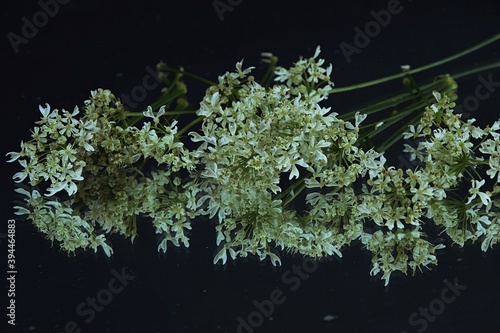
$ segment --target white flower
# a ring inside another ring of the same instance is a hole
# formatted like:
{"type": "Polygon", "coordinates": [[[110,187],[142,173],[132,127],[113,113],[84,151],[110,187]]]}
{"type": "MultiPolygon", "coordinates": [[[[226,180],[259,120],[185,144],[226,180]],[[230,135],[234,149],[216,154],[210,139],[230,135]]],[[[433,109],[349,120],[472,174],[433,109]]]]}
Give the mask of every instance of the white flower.
{"type": "Polygon", "coordinates": [[[295,163],[291,165],[291,171],[289,177],[290,181],[293,177],[298,178],[300,174],[298,169],[297,169],[296,165],[299,165],[303,167],[307,168],[308,165],[306,164],[302,158],[298,159],[300,160],[295,161],[295,163]]]}
{"type": "Polygon", "coordinates": [[[227,259],[227,252],[228,250],[231,257],[233,260],[236,259],[236,252],[232,249],[228,243],[225,243],[220,250],[214,258],[213,263],[216,264],[219,260],[222,261],[223,266],[226,263],[227,259]]]}
{"type": "Polygon", "coordinates": [[[164,105],[160,107],[160,108],[156,115],[155,115],[151,106],[148,106],[146,111],[142,112],[145,117],[152,118],[155,125],[158,125],[159,123],[159,118],[165,114],[165,107],[164,105]]]}
{"type": "Polygon", "coordinates": [[[27,170],[27,164],[26,160],[19,160],[19,164],[23,167],[24,167],[24,170],[15,174],[14,173],[13,179],[15,179],[15,182],[18,183],[24,181],[29,174],[29,173],[27,170]]]}
{"type": "Polygon", "coordinates": [[[358,128],[361,123],[362,122],[366,119],[367,115],[365,114],[361,114],[360,112],[356,112],[355,117],[355,127],[358,128]]]}
{"type": "Polygon", "coordinates": [[[491,203],[491,199],[489,195],[485,193],[479,191],[479,190],[483,184],[484,185],[485,181],[484,179],[480,181],[474,180],[472,182],[472,186],[469,190],[469,193],[472,194],[469,198],[466,204],[470,204],[474,198],[475,199],[478,195],[479,196],[483,204],[487,206],[491,203]]]}
{"type": "Polygon", "coordinates": [[[275,254],[271,252],[268,253],[268,254],[270,258],[271,262],[273,265],[274,266],[281,266],[281,261],[279,257],[275,254]]]}
{"type": "Polygon", "coordinates": [[[494,158],[491,156],[490,155],[489,163],[489,167],[490,167],[486,172],[487,175],[491,178],[493,179],[498,172],[497,180],[497,183],[500,183],[500,159],[498,158],[494,158]]]}
{"type": "Polygon", "coordinates": [[[202,173],[202,176],[206,178],[212,178],[216,179],[219,177],[219,173],[217,164],[212,162],[213,163],[207,164],[207,165],[205,169],[202,173]]]}
{"type": "Polygon", "coordinates": [[[433,91],[432,93],[436,100],[437,101],[439,102],[442,98],[442,97],[441,93],[437,91],[433,91]]]}
{"type": "Polygon", "coordinates": [[[100,235],[96,237],[94,236],[93,236],[90,241],[90,245],[94,251],[95,252],[97,252],[97,247],[101,246],[107,256],[110,257],[113,253],[113,249],[106,243],[106,239],[104,235],[100,235]]]}
{"type": "Polygon", "coordinates": [[[50,106],[47,102],[45,105],[47,107],[43,108],[40,104],[39,107],[39,111],[41,112],[43,119],[46,119],[50,112],[50,106]]]}
{"type": "Polygon", "coordinates": [[[143,114],[145,117],[154,118],[155,116],[153,112],[153,110],[151,106],[148,106],[146,111],[143,112],[143,114]]]}
{"type": "Polygon", "coordinates": [[[68,144],[65,149],[59,151],[59,153],[62,158],[63,165],[69,162],[73,162],[77,159],[76,154],[77,154],[77,150],[73,148],[72,144],[68,144]]]}
{"type": "Polygon", "coordinates": [[[19,159],[19,157],[23,157],[24,155],[22,151],[20,152],[9,152],[5,155],[7,156],[7,155],[11,158],[6,162],[10,163],[15,161],[19,159]]]}
{"type": "Polygon", "coordinates": [[[160,107],[157,113],[156,117],[158,118],[162,116],[167,112],[165,110],[166,106],[164,105],[160,107]]]}
{"type": "Polygon", "coordinates": [[[48,193],[45,195],[49,197],[64,189],[67,185],[65,182],[59,181],[58,182],[51,183],[53,184],[47,189],[48,193]]]}
{"type": "Polygon", "coordinates": [[[432,197],[434,192],[432,187],[431,187],[427,181],[423,180],[422,180],[420,181],[419,182],[419,187],[418,189],[414,187],[411,188],[411,193],[414,193],[414,196],[412,198],[412,202],[421,201],[426,203],[427,199],[432,197]]]}
{"type": "Polygon", "coordinates": [[[441,141],[444,140],[447,133],[447,130],[445,129],[436,129],[432,132],[434,132],[434,137],[439,140],[441,141]]]}
{"type": "Polygon", "coordinates": [[[315,52],[313,56],[313,58],[317,58],[319,55],[321,51],[321,49],[319,45],[316,47],[316,48],[315,52]]]}
{"type": "Polygon", "coordinates": [[[210,104],[212,107],[216,107],[218,104],[220,100],[220,95],[218,91],[216,92],[212,95],[210,102],[210,104]]]}
{"type": "Polygon", "coordinates": [[[243,70],[242,65],[243,67],[243,60],[240,60],[242,61],[236,63],[236,67],[238,76],[239,78],[243,78],[252,71],[255,67],[249,67],[243,70]]]}
{"type": "Polygon", "coordinates": [[[498,121],[495,121],[493,125],[490,128],[490,134],[495,137],[498,137],[498,134],[495,132],[498,131],[500,128],[500,120],[496,120],[498,121]]]}

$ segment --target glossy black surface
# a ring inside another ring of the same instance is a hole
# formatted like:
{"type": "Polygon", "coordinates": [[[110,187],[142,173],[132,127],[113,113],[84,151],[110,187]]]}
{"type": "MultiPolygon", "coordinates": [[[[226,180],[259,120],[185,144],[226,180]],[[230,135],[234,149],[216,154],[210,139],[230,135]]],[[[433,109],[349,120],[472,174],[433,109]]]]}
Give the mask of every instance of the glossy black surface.
{"type": "MultiPolygon", "coordinates": [[[[134,244],[118,237],[112,238],[115,254],[110,260],[101,252],[68,257],[43,238],[30,223],[18,221],[16,231],[18,275],[16,285],[17,327],[6,326],[2,332],[122,332],[126,333],[185,332],[444,332],[500,332],[500,250],[498,246],[485,255],[477,244],[461,249],[452,246],[441,253],[438,266],[412,277],[394,276],[386,289],[379,277],[370,277],[370,257],[358,247],[346,249],[342,260],[333,259],[305,266],[308,275],[293,268],[305,264],[301,257],[283,254],[281,268],[253,258],[230,263],[226,268],[212,265],[215,240],[212,221],[200,221],[194,226],[189,252],[170,248],[166,256],[156,252],[157,241],[150,224],[139,224],[139,235],[134,244]],[[124,286],[92,319],[86,305],[88,298],[104,294],[115,275],[123,272],[136,278],[123,282],[124,286]],[[260,325],[256,305],[270,298],[271,292],[281,304],[260,311],[268,314],[260,325]],[[421,314],[413,318],[419,323],[408,322],[411,315],[432,304],[441,314],[428,317],[425,328],[421,314]],[[452,281],[468,287],[457,291],[457,298],[445,290],[452,281]],[[258,328],[239,328],[239,316],[248,322],[249,314],[258,328]]],[[[118,95],[130,92],[161,59],[173,66],[182,65],[189,71],[214,79],[244,57],[247,66],[258,65],[260,52],[267,51],[280,56],[280,64],[289,65],[300,55],[311,56],[317,44],[322,46],[322,56],[334,64],[333,81],[339,87],[397,73],[400,65],[407,64],[417,67],[458,52],[500,32],[498,3],[491,1],[400,1],[401,11],[348,62],[340,49],[341,42],[353,44],[356,26],[362,29],[375,18],[371,12],[386,9],[390,1],[315,1],[233,1],[233,10],[225,12],[222,22],[211,2],[145,1],[135,3],[74,0],[60,6],[59,11],[15,52],[7,36],[10,31],[20,35],[24,16],[29,20],[41,10],[40,3],[29,1],[4,1],[1,12],[2,52],[0,102],[2,154],[19,150],[19,141],[29,139],[29,129],[39,117],[38,104],[49,103],[52,107],[70,109],[87,99],[89,91],[100,87],[110,89],[118,95]]],[[[330,97],[335,112],[354,109],[381,95],[387,95],[401,88],[397,81],[385,85],[330,97]]],[[[14,187],[11,177],[19,168],[2,160],[1,195],[1,232],[6,233],[6,221],[13,218],[14,187]]],[[[500,47],[498,43],[484,50],[415,77],[424,79],[499,57],[500,47]]],[[[500,116],[500,87],[473,114],[483,125],[500,116]]],[[[459,94],[462,98],[475,92],[478,76],[459,81],[459,94]]],[[[204,86],[195,83],[192,89],[192,100],[201,99],[204,86]]],[[[2,273],[6,271],[6,240],[1,238],[2,273]]],[[[148,105],[160,91],[151,91],[140,106],[148,105]]],[[[499,83],[499,71],[483,73],[485,77],[490,74],[499,83]]],[[[398,152],[391,152],[391,157],[397,160],[398,152]]],[[[2,310],[2,326],[7,321],[2,310]]]]}

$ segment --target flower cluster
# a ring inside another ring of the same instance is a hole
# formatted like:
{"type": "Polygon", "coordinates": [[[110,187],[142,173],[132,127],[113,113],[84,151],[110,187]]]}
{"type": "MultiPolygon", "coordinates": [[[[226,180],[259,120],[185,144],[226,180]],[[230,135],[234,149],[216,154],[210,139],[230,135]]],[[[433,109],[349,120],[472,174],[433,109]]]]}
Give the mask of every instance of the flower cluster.
{"type": "Polygon", "coordinates": [[[208,88],[196,113],[201,127],[191,131],[183,143],[178,131],[174,114],[164,106],[156,112],[150,107],[137,118],[137,113],[126,111],[120,101],[108,90],[93,91],[81,114],[77,107],[71,112],[40,107],[42,118],[33,132],[31,141],[21,144],[21,151],[9,153],[11,162],[17,160],[24,169],[13,176],[17,183],[29,179],[30,191],[20,187],[17,192],[24,195],[26,204],[17,207],[17,213],[28,217],[49,240],[59,242],[64,250],[72,252],[79,248],[103,248],[107,255],[113,253],[106,235],[117,233],[133,239],[137,234],[137,216],[151,219],[157,234],[162,235],[157,249],[166,251],[168,244],[189,246],[188,232],[192,220],[201,215],[215,218],[216,242],[217,248],[213,263],[254,255],[262,259],[269,258],[274,265],[280,263],[280,250],[318,258],[333,255],[342,256],[343,247],[359,244],[372,254],[372,275],[380,273],[387,284],[394,271],[406,273],[437,263],[436,251],[445,247],[428,237],[429,231],[445,233],[458,247],[481,239],[484,252],[500,241],[500,120],[483,129],[474,124],[474,119],[465,121],[453,110],[455,106],[446,93],[433,92],[434,101],[423,110],[419,122],[409,126],[403,137],[415,140],[416,146],[404,145],[411,159],[420,161],[417,168],[397,170],[376,147],[366,147],[366,115],[356,112],[350,120],[324,106],[333,88],[330,77],[333,66],[325,66],[318,47],[312,58],[298,60],[291,68],[278,67],[275,71],[275,84],[269,86],[259,82],[251,75],[253,67],[243,68],[243,62],[236,63],[236,71],[226,73],[208,88]],[[144,120],[141,127],[134,126],[138,120],[144,120]],[[488,177],[493,185],[486,189],[488,177]],[[188,150],[184,144],[196,147],[188,150]],[[468,194],[460,197],[460,190],[468,194]]]}
{"type": "Polygon", "coordinates": [[[315,60],[318,54],[308,60],[301,60],[290,70],[293,75],[282,69],[278,69],[277,81],[287,80],[287,84],[264,87],[255,81],[254,77],[249,75],[252,68],[242,69],[241,61],[236,65],[237,73],[227,73],[219,78],[218,84],[209,88],[201,104],[198,115],[203,118],[202,133],[190,132],[192,140],[201,143],[195,153],[203,165],[200,187],[205,195],[201,199],[208,202],[206,211],[211,217],[218,215],[217,244],[221,248],[213,261],[226,261],[228,250],[231,257],[255,254],[262,259],[269,255],[275,264],[280,259],[271,251],[274,244],[296,251],[300,248],[300,238],[305,237],[304,233],[292,242],[283,241],[283,237],[299,227],[299,221],[294,215],[284,210],[283,200],[282,175],[287,175],[289,180],[298,178],[305,171],[326,163],[326,157],[322,151],[331,145],[325,139],[329,128],[336,119],[333,115],[327,115],[330,110],[319,105],[331,88],[329,76],[331,69],[325,71],[315,60]],[[310,80],[311,76],[321,80],[310,80]]]}
{"type": "Polygon", "coordinates": [[[113,253],[105,234],[117,233],[133,239],[137,235],[136,218],[140,214],[151,218],[158,234],[162,235],[163,239],[158,248],[166,250],[166,241],[188,244],[186,230],[190,228],[190,220],[196,216],[192,198],[198,192],[187,183],[183,185],[177,174],[182,170],[193,170],[195,163],[189,152],[176,137],[177,130],[175,121],[169,125],[159,124],[159,118],[166,112],[162,107],[155,115],[149,107],[143,117],[152,118],[153,122],[146,122],[139,128],[127,124],[126,112],[120,101],[108,90],[91,91],[91,98],[85,102],[83,117],[79,117],[80,110],[76,107],[73,112],[53,110],[47,104],[45,108],[40,107],[42,118],[34,129],[31,142],[21,143],[21,151],[9,153],[11,162],[17,160],[24,169],[13,177],[18,183],[27,178],[33,188],[30,192],[20,187],[17,191],[25,196],[26,205],[16,207],[18,215],[25,215],[52,241],[59,241],[64,251],[73,252],[77,249],[92,247],[95,251],[100,245],[108,255],[113,253]],[[146,174],[143,169],[149,159],[157,170],[146,174]],[[45,186],[47,193],[40,193],[45,186]]]}
{"type": "Polygon", "coordinates": [[[331,66],[322,69],[323,59],[318,59],[319,49],[312,58],[302,59],[289,69],[276,69],[276,81],[285,83],[263,88],[250,74],[252,68],[243,69],[239,62],[235,72],[220,76],[218,84],[208,89],[197,114],[203,118],[202,132],[190,132],[192,140],[200,144],[195,153],[203,165],[200,186],[204,195],[201,200],[208,206],[204,213],[219,220],[216,226],[218,251],[213,262],[254,254],[262,259],[269,257],[274,264],[281,262],[274,247],[314,257],[321,257],[334,254],[341,256],[343,247],[357,241],[372,253],[372,274],[383,273],[382,278],[388,282],[392,272],[421,269],[437,262],[436,251],[446,246],[430,241],[424,226],[428,223],[444,230],[454,242],[461,246],[468,240],[474,241],[483,236],[483,250],[498,242],[497,209],[493,209],[495,192],[480,192],[479,187],[485,183],[475,170],[481,165],[490,164],[487,175],[494,178],[498,171],[498,143],[497,124],[485,131],[473,125],[473,120],[464,122],[453,111],[454,105],[447,96],[434,91],[435,102],[425,109],[419,124],[410,126],[404,137],[419,140],[417,148],[406,147],[412,158],[421,160],[420,168],[403,170],[389,165],[384,155],[373,148],[366,150],[361,147],[359,132],[366,115],[356,113],[352,122],[340,119],[338,114],[320,105],[328,96],[332,86],[330,79],[331,66]],[[303,212],[298,214],[288,206],[301,190],[307,190],[303,212]],[[469,198],[455,198],[454,194],[465,181],[472,185],[469,198]],[[488,163],[473,153],[473,147],[491,155],[488,163]],[[471,143],[472,139],[483,139],[487,131],[492,138],[479,144],[471,143]],[[295,180],[290,184],[285,179],[295,180]]]}
{"type": "Polygon", "coordinates": [[[452,241],[462,247],[468,241],[476,241],[484,235],[481,248],[485,251],[499,241],[498,198],[500,177],[497,177],[500,160],[499,139],[500,121],[496,121],[493,126],[482,129],[474,124],[476,119],[462,120],[460,114],[453,113],[454,103],[445,95],[435,92],[436,102],[426,109],[417,127],[404,135],[418,140],[417,148],[413,148],[407,145],[405,150],[411,153],[414,159],[418,159],[424,163],[420,171],[415,174],[415,180],[421,184],[430,200],[425,201],[426,217],[433,220],[435,224],[443,228],[452,241]],[[490,190],[482,190],[487,178],[493,179],[493,185],[490,190]],[[458,188],[467,190],[467,196],[461,198],[457,193],[458,188]]]}

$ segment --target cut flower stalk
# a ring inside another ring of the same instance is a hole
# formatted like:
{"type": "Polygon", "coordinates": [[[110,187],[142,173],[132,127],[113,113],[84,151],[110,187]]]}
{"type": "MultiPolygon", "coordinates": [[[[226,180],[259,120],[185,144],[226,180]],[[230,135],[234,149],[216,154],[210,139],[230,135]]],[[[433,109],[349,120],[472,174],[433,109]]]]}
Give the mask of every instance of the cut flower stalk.
{"type": "MultiPolygon", "coordinates": [[[[318,47],[311,58],[302,58],[289,68],[277,67],[277,57],[268,55],[269,67],[260,81],[252,77],[252,70],[239,61],[234,72],[227,72],[214,82],[161,63],[157,66],[166,85],[159,99],[142,112],[129,111],[109,90],[94,90],[81,110],[77,106],[72,112],[40,106],[41,117],[29,142],[21,143],[21,151],[9,153],[9,162],[18,161],[23,169],[13,177],[21,186],[15,191],[24,196],[24,203],[16,207],[18,215],[26,215],[46,237],[72,254],[79,249],[102,249],[111,256],[110,234],[119,234],[133,240],[137,235],[137,223],[150,220],[159,236],[158,251],[166,251],[169,244],[188,247],[192,222],[204,216],[214,220],[217,248],[214,263],[253,255],[280,264],[279,250],[319,258],[332,255],[342,256],[342,248],[359,243],[372,254],[372,275],[380,273],[387,284],[393,271],[414,271],[437,263],[436,252],[445,244],[436,244],[427,234],[429,226],[441,229],[453,244],[481,241],[481,248],[486,251],[500,240],[500,186],[499,121],[486,128],[477,127],[472,120],[463,120],[454,111],[457,85],[451,76],[444,75],[431,82],[418,85],[411,75],[439,64],[443,61],[378,80],[342,89],[334,88],[330,78],[332,66],[325,66],[318,47]],[[349,113],[337,114],[327,105],[331,94],[381,83],[401,78],[408,90],[349,113]],[[419,166],[413,169],[397,169],[384,157],[384,151],[402,138],[414,140],[414,146],[405,144],[405,151],[419,166]],[[184,78],[193,78],[210,85],[195,112],[188,101],[184,78]],[[375,144],[377,136],[404,122],[381,143],[375,144]],[[461,198],[451,198],[455,190],[465,185],[469,192],[461,198]],[[372,116],[383,117],[371,123],[364,122],[372,116]],[[186,125],[177,127],[187,117],[186,125]]],[[[498,35],[458,55],[462,56],[498,39],[498,35]]]]}

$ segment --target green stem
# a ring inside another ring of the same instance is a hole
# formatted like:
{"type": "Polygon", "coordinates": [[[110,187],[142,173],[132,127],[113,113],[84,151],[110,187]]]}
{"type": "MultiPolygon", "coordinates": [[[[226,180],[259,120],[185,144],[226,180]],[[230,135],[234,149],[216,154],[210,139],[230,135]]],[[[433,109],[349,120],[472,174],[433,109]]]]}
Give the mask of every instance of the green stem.
{"type": "MultiPolygon", "coordinates": [[[[402,139],[402,133],[406,131],[409,125],[414,124],[421,118],[423,112],[418,112],[410,121],[406,122],[404,126],[402,126],[381,144],[377,147],[379,152],[384,152],[398,141],[402,139]]],[[[426,106],[420,103],[405,111],[405,115],[408,115],[416,111],[420,111],[426,106]]],[[[397,121],[392,121],[390,125],[392,125],[397,121]]]]}
{"type": "MultiPolygon", "coordinates": [[[[305,177],[301,177],[293,182],[292,185],[291,185],[282,192],[277,195],[275,199],[279,200],[285,197],[298,186],[303,183],[304,183],[305,179],[305,177]]],[[[309,174],[309,172],[306,173],[309,174]]]]}
{"type": "Polygon", "coordinates": [[[306,187],[305,182],[304,183],[305,178],[300,178],[302,179],[298,180],[284,192],[282,193],[287,193],[280,198],[284,198],[285,196],[289,197],[283,202],[282,206],[285,207],[293,201],[306,187]],[[292,189],[294,191],[293,195],[290,195],[292,189]],[[295,191],[296,187],[298,189],[295,191]]]}
{"type": "Polygon", "coordinates": [[[423,100],[427,104],[429,104],[427,97],[417,83],[411,74],[408,74],[404,79],[404,81],[408,82],[407,88],[410,95],[418,95],[422,101],[423,100]]]}
{"type": "Polygon", "coordinates": [[[209,80],[197,75],[187,72],[186,72],[182,69],[173,68],[168,66],[164,66],[163,68],[162,66],[162,70],[168,71],[176,73],[180,73],[185,76],[188,77],[195,79],[199,81],[207,84],[212,86],[213,85],[217,85],[217,83],[213,81],[209,80]]]}
{"type": "Polygon", "coordinates": [[[192,127],[198,123],[203,121],[204,117],[199,116],[199,117],[196,118],[180,130],[177,132],[176,136],[179,137],[181,136],[192,127]]]}
{"type": "MultiPolygon", "coordinates": [[[[370,138],[386,130],[397,122],[413,114],[416,114],[411,120],[407,121],[394,132],[380,145],[377,147],[378,151],[384,151],[386,150],[402,138],[402,133],[406,131],[409,125],[415,125],[422,115],[426,106],[429,106],[428,98],[432,98],[432,90],[426,92],[423,98],[408,106],[397,113],[384,119],[384,124],[377,128],[366,133],[361,139],[370,138]]],[[[447,93],[453,93],[456,88],[454,85],[446,85],[439,89],[435,89],[444,94],[447,93]]]]}
{"type": "Polygon", "coordinates": [[[500,33],[474,46],[456,54],[451,56],[421,67],[402,73],[400,73],[389,76],[366,82],[354,85],[344,87],[340,88],[332,89],[331,93],[337,93],[341,92],[354,90],[371,86],[386,82],[406,76],[408,74],[413,74],[433,68],[454,60],[464,56],[488,45],[500,39],[500,33]]]}
{"type": "Polygon", "coordinates": [[[144,118],[144,114],[143,116],[142,112],[140,116],[134,116],[128,124],[129,126],[133,126],[144,118]]]}
{"type": "Polygon", "coordinates": [[[261,85],[264,87],[268,87],[271,82],[273,78],[274,72],[276,68],[276,65],[278,61],[278,57],[273,55],[270,59],[270,62],[268,67],[261,81],[261,85]]]}
{"type": "Polygon", "coordinates": [[[450,75],[455,79],[459,79],[466,76],[473,75],[477,73],[496,68],[500,68],[500,60],[495,62],[483,65],[479,67],[474,68],[454,74],[450,75]]]}
{"type": "MultiPolygon", "coordinates": [[[[368,131],[360,135],[360,141],[373,138],[375,136],[386,131],[397,122],[400,121],[413,114],[415,116],[410,120],[405,122],[404,126],[401,126],[394,132],[380,145],[376,147],[378,151],[384,151],[400,140],[403,132],[406,131],[409,125],[414,124],[419,120],[426,106],[430,105],[429,99],[433,99],[432,92],[436,90],[442,93],[455,92],[456,86],[455,82],[446,76],[443,80],[436,82],[437,84],[426,85],[419,89],[415,82],[411,83],[419,92],[419,97],[415,102],[383,120],[383,124],[375,129],[376,123],[364,125],[360,128],[368,128],[374,126],[373,130],[368,131]]],[[[414,100],[416,96],[410,93],[406,93],[404,97],[400,100],[408,99],[406,101],[414,100]]]]}
{"type": "MultiPolygon", "coordinates": [[[[178,110],[180,111],[172,110],[168,110],[170,111],[166,111],[165,115],[177,115],[190,114],[194,114],[198,111],[196,110],[178,110]]],[[[125,112],[125,116],[129,117],[144,116],[142,112],[125,112]]]]}
{"type": "MultiPolygon", "coordinates": [[[[375,103],[370,103],[368,107],[357,109],[353,111],[340,115],[339,114],[339,118],[346,120],[350,119],[354,119],[356,112],[368,115],[383,111],[409,101],[415,99],[415,96],[408,93],[409,92],[405,92],[385,100],[375,103]]],[[[430,94],[433,90],[441,91],[447,87],[455,88],[456,84],[450,76],[446,76],[438,81],[432,82],[421,86],[421,89],[424,94],[430,94]]]]}
{"type": "Polygon", "coordinates": [[[156,99],[151,105],[152,109],[156,111],[158,109],[163,105],[167,105],[178,97],[182,96],[186,94],[186,91],[182,90],[177,90],[179,91],[173,91],[163,95],[156,99]]]}

